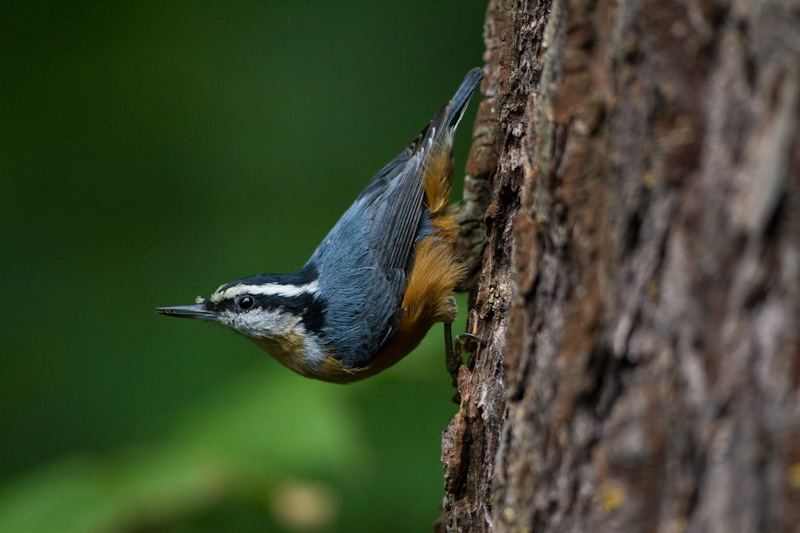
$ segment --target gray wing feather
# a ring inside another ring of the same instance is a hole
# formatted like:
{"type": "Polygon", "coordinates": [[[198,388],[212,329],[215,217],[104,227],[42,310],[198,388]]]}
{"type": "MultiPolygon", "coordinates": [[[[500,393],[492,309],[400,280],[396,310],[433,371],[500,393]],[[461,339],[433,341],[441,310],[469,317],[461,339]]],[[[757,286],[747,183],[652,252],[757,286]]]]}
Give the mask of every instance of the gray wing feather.
{"type": "Polygon", "coordinates": [[[368,242],[378,264],[385,271],[396,269],[407,270],[410,266],[410,261],[425,206],[422,178],[427,158],[443,130],[443,125],[449,114],[451,104],[441,109],[434,119],[421,133],[410,146],[370,181],[362,196],[373,216],[368,231],[368,242]]]}
{"type": "Polygon", "coordinates": [[[406,271],[410,268],[415,243],[425,209],[422,177],[427,159],[433,151],[440,148],[443,136],[453,134],[472,95],[483,77],[482,70],[475,68],[468,72],[451,101],[439,110],[432,120],[412,142],[409,146],[372,178],[356,201],[365,201],[365,206],[373,215],[368,231],[368,243],[379,266],[387,273],[393,269],[402,269],[406,271]]]}

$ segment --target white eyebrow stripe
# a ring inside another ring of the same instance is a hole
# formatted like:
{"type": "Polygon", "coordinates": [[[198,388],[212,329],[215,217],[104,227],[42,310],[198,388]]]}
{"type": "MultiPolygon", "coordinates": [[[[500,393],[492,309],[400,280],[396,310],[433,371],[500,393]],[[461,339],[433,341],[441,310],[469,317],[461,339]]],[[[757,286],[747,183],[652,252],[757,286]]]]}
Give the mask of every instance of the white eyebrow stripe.
{"type": "Polygon", "coordinates": [[[217,303],[225,299],[231,299],[244,294],[254,295],[292,297],[304,294],[316,294],[319,289],[319,284],[317,280],[303,285],[288,285],[275,283],[271,283],[260,285],[239,285],[228,288],[221,292],[217,291],[211,298],[212,302],[217,303]]]}

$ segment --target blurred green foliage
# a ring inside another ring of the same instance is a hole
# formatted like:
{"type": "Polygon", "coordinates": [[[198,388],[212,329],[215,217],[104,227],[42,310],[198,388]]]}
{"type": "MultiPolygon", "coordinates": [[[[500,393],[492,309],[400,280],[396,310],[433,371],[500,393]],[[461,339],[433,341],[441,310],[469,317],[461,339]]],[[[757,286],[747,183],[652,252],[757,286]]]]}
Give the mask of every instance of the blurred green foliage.
{"type": "MultiPolygon", "coordinates": [[[[156,316],[154,306],[188,304],[225,282],[258,273],[298,269],[370,177],[406,145],[451,95],[468,69],[481,63],[484,0],[402,1],[160,3],[4,2],[0,7],[0,268],[4,296],[0,320],[0,531],[409,531],[430,530],[441,500],[440,433],[455,410],[443,361],[441,326],[436,326],[421,347],[399,365],[365,382],[342,387],[304,379],[281,367],[246,340],[213,325],[156,316]]],[[[475,103],[463,123],[456,149],[457,175],[463,173],[475,103]]]]}

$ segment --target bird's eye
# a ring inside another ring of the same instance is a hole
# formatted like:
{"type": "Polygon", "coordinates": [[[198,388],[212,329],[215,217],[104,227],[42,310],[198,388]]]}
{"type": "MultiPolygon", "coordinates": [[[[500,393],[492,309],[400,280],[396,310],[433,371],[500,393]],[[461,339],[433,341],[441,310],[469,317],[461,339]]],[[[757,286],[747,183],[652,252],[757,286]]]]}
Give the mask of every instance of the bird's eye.
{"type": "Polygon", "coordinates": [[[243,310],[248,310],[252,308],[254,304],[254,299],[248,295],[238,297],[236,303],[239,308],[243,310]]]}

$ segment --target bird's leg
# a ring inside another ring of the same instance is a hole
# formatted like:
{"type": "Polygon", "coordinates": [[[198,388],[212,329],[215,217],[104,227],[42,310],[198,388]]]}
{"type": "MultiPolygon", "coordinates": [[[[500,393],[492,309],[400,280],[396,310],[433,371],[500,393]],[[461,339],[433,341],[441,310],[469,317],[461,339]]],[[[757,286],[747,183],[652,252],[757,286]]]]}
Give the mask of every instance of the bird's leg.
{"type": "Polygon", "coordinates": [[[451,324],[450,322],[444,322],[445,349],[446,365],[448,371],[452,379],[452,384],[456,391],[456,392],[452,398],[452,401],[457,404],[461,404],[461,397],[458,391],[458,372],[460,367],[463,363],[460,348],[459,349],[458,356],[456,356],[452,339],[451,324]]]}
{"type": "Polygon", "coordinates": [[[484,339],[476,335],[469,333],[463,333],[456,336],[455,345],[460,357],[463,352],[465,347],[468,342],[473,342],[477,344],[485,344],[484,339]]]}
{"type": "Polygon", "coordinates": [[[458,374],[460,366],[463,364],[463,352],[466,342],[473,341],[477,343],[484,343],[483,339],[475,335],[468,333],[460,334],[456,336],[455,342],[453,342],[451,328],[451,323],[445,321],[444,326],[446,365],[452,380],[452,385],[457,391],[453,398],[454,403],[459,404],[461,399],[458,390],[458,374]]]}
{"type": "Polygon", "coordinates": [[[445,321],[444,326],[445,344],[446,366],[448,371],[452,379],[452,385],[457,388],[458,380],[458,370],[463,363],[460,350],[458,353],[458,358],[456,355],[452,338],[451,323],[445,321]]]}

